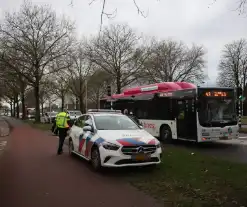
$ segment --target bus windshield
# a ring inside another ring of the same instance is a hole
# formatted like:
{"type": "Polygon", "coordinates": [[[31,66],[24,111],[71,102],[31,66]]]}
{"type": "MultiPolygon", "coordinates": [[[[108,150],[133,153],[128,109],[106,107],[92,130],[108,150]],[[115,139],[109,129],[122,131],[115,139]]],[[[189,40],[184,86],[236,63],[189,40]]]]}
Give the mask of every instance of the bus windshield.
{"type": "Polygon", "coordinates": [[[200,124],[208,124],[212,125],[214,123],[228,123],[237,122],[236,112],[235,107],[234,99],[232,98],[225,99],[219,98],[203,98],[201,101],[199,113],[199,118],[200,124]]]}

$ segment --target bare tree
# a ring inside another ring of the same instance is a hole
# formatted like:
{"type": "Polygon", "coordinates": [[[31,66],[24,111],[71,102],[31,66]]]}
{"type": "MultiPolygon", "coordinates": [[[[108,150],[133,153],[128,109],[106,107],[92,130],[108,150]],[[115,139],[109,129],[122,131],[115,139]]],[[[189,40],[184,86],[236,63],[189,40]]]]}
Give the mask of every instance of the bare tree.
{"type": "Polygon", "coordinates": [[[65,98],[69,91],[70,87],[69,82],[70,78],[69,74],[64,71],[62,72],[60,72],[53,75],[57,76],[52,78],[51,87],[52,85],[51,91],[55,94],[57,98],[61,100],[61,109],[64,110],[65,100],[65,98]]]}
{"type": "Polygon", "coordinates": [[[194,45],[190,49],[184,43],[171,40],[164,40],[159,42],[155,41],[152,46],[151,53],[148,59],[145,63],[145,69],[139,75],[139,79],[145,80],[149,83],[154,82],[174,82],[178,81],[199,82],[203,80],[205,76],[203,71],[205,64],[204,56],[205,52],[203,47],[194,45]]]}
{"type": "MultiPolygon", "coordinates": [[[[235,5],[234,10],[234,11],[238,11],[239,15],[246,13],[246,10],[247,0],[235,0],[236,7],[235,5]]],[[[219,0],[212,0],[211,6],[212,5],[218,1],[219,0]]]]}
{"type": "Polygon", "coordinates": [[[101,69],[97,70],[96,70],[94,74],[89,78],[88,83],[88,98],[94,105],[95,103],[96,108],[99,108],[100,99],[107,95],[107,85],[111,85],[112,80],[108,73],[103,70],[99,70],[101,69]]]}
{"type": "Polygon", "coordinates": [[[237,2],[237,6],[236,10],[239,11],[239,14],[245,13],[246,12],[246,8],[247,0],[238,0],[237,2]]]}
{"type": "Polygon", "coordinates": [[[50,103],[55,101],[54,96],[54,90],[53,92],[54,86],[53,81],[48,78],[41,80],[40,89],[40,96],[38,97],[40,97],[39,101],[40,99],[41,112],[43,116],[44,112],[44,107],[45,103],[49,103],[50,105],[50,103]]]}
{"type": "Polygon", "coordinates": [[[55,12],[48,6],[36,6],[29,2],[25,1],[20,10],[14,13],[6,15],[4,21],[0,28],[0,37],[2,41],[2,45],[4,49],[10,51],[8,54],[3,56],[2,60],[9,64],[10,66],[23,76],[34,89],[34,91],[36,102],[35,106],[36,110],[36,115],[35,120],[39,122],[40,120],[40,83],[43,77],[47,75],[60,70],[60,68],[55,68],[54,70],[53,64],[56,59],[67,55],[72,44],[74,25],[70,22],[64,19],[58,19],[55,12]],[[20,72],[16,65],[22,68],[22,72],[20,72]]]}
{"type": "MultiPolygon", "coordinates": [[[[1,79],[4,79],[7,84],[8,82],[9,87],[12,87],[15,92],[16,96],[20,97],[22,108],[22,117],[24,120],[26,116],[25,103],[25,92],[27,88],[28,85],[26,79],[19,73],[23,70],[22,69],[20,66],[16,65],[15,67],[18,67],[18,72],[11,67],[9,66],[10,65],[5,63],[7,62],[2,61],[2,56],[3,52],[4,51],[0,50],[0,65],[2,74],[1,75],[1,79]]],[[[20,99],[16,97],[15,99],[16,101],[20,99]]],[[[19,111],[17,114],[17,118],[19,115],[19,111]]],[[[11,64],[14,65],[14,63],[11,64]]],[[[17,110],[19,110],[18,108],[17,110]]],[[[17,103],[18,105],[18,102],[17,103]]]]}
{"type": "Polygon", "coordinates": [[[115,80],[116,87],[117,89],[117,93],[121,93],[121,89],[126,86],[135,81],[136,79],[135,75],[142,69],[143,65],[149,54],[146,47],[137,47],[140,39],[128,25],[110,25],[110,27],[106,27],[102,32],[100,36],[93,39],[87,46],[86,52],[87,56],[93,63],[97,65],[108,73],[111,78],[115,80]]]}
{"type": "Polygon", "coordinates": [[[246,85],[247,71],[247,41],[244,39],[240,39],[240,40],[232,42],[232,43],[225,45],[220,62],[218,70],[219,70],[219,75],[217,79],[217,81],[220,86],[235,87],[239,87],[239,86],[243,87],[246,85]]]}
{"type": "MultiPolygon", "coordinates": [[[[20,96],[23,97],[22,95],[24,94],[26,86],[26,84],[22,79],[17,73],[2,62],[0,60],[1,78],[0,77],[1,81],[2,86],[1,86],[3,93],[4,97],[11,101],[13,100],[13,107],[14,111],[13,115],[19,118],[19,103],[20,99],[19,98],[20,96]]],[[[24,102],[24,101],[22,98],[21,100],[24,102]]]]}
{"type": "Polygon", "coordinates": [[[68,71],[69,71],[69,81],[68,83],[70,90],[73,94],[79,101],[80,109],[83,113],[85,111],[84,102],[85,102],[85,98],[86,86],[88,78],[92,75],[93,71],[92,63],[85,55],[84,46],[84,42],[80,42],[77,46],[71,55],[72,63],[68,71]]]}

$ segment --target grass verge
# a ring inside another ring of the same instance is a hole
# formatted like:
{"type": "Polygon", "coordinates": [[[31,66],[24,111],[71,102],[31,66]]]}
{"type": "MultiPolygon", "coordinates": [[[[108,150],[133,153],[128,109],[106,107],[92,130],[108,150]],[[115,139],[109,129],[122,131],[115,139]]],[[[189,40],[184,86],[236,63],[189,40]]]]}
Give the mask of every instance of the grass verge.
{"type": "Polygon", "coordinates": [[[247,125],[247,116],[242,116],[241,119],[241,123],[245,125],[247,125]]]}
{"type": "Polygon", "coordinates": [[[247,205],[247,165],[234,163],[199,154],[194,154],[189,150],[169,146],[165,148],[162,163],[157,169],[151,172],[132,172],[127,174],[126,179],[133,185],[141,190],[150,194],[162,201],[165,206],[196,206],[245,206],[247,205]]]}
{"type": "Polygon", "coordinates": [[[48,131],[46,130],[51,130],[52,124],[46,123],[47,124],[41,123],[34,123],[34,121],[32,120],[25,120],[24,122],[29,124],[31,126],[38,129],[48,131]]]}
{"type": "Polygon", "coordinates": [[[247,133],[247,128],[243,128],[243,127],[239,129],[239,133],[247,133]]]}

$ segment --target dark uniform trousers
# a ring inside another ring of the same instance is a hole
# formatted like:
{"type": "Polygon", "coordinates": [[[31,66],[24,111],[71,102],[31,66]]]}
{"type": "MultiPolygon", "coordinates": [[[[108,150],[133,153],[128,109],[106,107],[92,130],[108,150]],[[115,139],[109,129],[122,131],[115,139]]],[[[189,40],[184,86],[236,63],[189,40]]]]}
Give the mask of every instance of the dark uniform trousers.
{"type": "Polygon", "coordinates": [[[68,128],[58,128],[59,143],[58,149],[57,153],[59,154],[63,152],[63,146],[65,139],[67,135],[68,128]]]}

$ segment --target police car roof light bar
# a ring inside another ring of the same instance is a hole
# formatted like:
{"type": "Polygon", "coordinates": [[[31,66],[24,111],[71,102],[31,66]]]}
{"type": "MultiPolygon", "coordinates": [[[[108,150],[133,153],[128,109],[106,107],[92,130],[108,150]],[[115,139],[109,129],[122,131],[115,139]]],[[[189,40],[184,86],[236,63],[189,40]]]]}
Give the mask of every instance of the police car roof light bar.
{"type": "Polygon", "coordinates": [[[121,110],[117,110],[103,109],[89,109],[88,112],[101,112],[114,113],[121,113],[121,110]]]}

